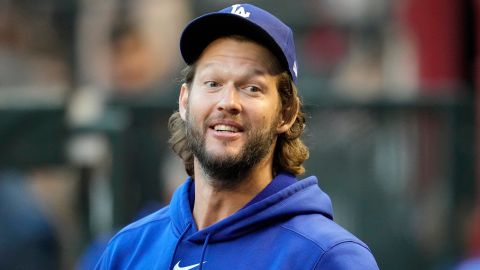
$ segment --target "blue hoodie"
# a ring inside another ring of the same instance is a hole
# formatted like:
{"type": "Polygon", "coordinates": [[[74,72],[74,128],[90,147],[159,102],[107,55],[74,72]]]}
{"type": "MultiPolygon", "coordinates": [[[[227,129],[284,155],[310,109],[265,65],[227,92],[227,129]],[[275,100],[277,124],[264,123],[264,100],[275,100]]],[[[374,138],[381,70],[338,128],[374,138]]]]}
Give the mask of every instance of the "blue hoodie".
{"type": "Polygon", "coordinates": [[[349,269],[379,269],[367,245],[334,222],[331,201],[327,194],[319,189],[316,177],[309,177],[284,188],[274,194],[246,206],[227,218],[199,231],[194,222],[189,199],[189,191],[193,182],[190,178],[175,192],[170,205],[145,218],[131,224],[119,232],[110,242],[96,268],[101,269],[137,269],[202,270],[219,269],[252,270],[283,269],[287,270],[306,269],[338,270],[349,269]]]}

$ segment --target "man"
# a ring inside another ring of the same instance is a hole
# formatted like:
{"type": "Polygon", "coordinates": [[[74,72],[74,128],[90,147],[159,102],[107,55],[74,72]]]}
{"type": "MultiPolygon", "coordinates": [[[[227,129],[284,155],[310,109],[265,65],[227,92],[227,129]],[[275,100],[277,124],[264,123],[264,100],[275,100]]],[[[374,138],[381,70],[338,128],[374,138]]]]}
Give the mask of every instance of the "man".
{"type": "Polygon", "coordinates": [[[303,173],[303,161],[308,158],[308,150],[299,138],[304,128],[304,118],[295,85],[297,74],[293,36],[289,27],[267,12],[252,5],[245,4],[232,6],[194,19],[184,30],[180,43],[182,56],[188,65],[179,98],[179,111],[172,115],[169,125],[172,135],[170,141],[172,148],[183,160],[189,177],[173,196],[170,206],[126,227],[113,238],[98,265],[98,269],[286,269],[379,269],[367,245],[332,221],[332,207],[329,197],[319,189],[316,177],[311,177],[298,181],[294,176],[303,173]]]}

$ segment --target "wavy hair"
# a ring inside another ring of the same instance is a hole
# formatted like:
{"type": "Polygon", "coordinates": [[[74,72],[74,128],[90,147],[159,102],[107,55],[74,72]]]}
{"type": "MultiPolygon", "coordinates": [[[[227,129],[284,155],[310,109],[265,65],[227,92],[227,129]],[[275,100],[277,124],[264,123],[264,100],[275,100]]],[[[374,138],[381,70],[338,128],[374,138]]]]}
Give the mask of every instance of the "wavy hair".
{"type": "MultiPolygon", "coordinates": [[[[273,172],[275,176],[280,171],[286,171],[296,175],[303,174],[305,170],[302,164],[309,156],[309,151],[307,147],[300,138],[305,128],[305,117],[302,108],[302,104],[298,94],[298,90],[287,71],[285,71],[278,76],[277,86],[280,96],[282,108],[281,108],[285,121],[288,122],[295,118],[293,125],[285,132],[278,135],[274,152],[273,165],[273,172]]],[[[186,125],[177,110],[171,115],[168,125],[171,135],[169,143],[173,151],[183,160],[186,172],[190,176],[194,176],[193,153],[187,148],[186,133],[186,125]]],[[[182,72],[183,77],[182,81],[190,89],[195,73],[196,67],[193,65],[185,68],[182,72]]]]}

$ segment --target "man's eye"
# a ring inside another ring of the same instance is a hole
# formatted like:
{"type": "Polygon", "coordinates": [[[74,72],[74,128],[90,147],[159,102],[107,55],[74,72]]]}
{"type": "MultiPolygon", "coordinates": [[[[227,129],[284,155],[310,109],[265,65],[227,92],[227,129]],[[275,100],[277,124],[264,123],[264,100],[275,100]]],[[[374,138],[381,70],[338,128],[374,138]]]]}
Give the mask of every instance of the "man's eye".
{"type": "Polygon", "coordinates": [[[209,87],[214,87],[212,88],[217,87],[220,86],[218,85],[220,84],[214,81],[208,81],[204,84],[209,87]]]}
{"type": "Polygon", "coordinates": [[[255,86],[248,86],[244,88],[249,92],[256,93],[256,92],[260,92],[261,90],[259,87],[255,86]]]}

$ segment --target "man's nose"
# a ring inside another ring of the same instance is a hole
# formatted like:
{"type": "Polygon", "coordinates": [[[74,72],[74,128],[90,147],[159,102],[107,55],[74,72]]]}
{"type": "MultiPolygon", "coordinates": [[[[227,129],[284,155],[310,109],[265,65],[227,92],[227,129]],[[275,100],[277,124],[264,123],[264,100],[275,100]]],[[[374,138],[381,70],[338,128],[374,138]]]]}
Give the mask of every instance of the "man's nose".
{"type": "Polygon", "coordinates": [[[242,108],[240,98],[240,94],[238,90],[235,85],[231,84],[227,84],[223,90],[222,93],[221,99],[218,104],[218,110],[230,113],[231,114],[238,114],[241,112],[242,108]]]}

